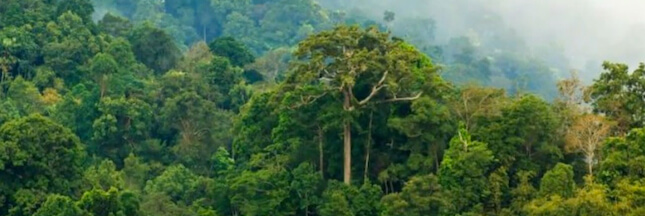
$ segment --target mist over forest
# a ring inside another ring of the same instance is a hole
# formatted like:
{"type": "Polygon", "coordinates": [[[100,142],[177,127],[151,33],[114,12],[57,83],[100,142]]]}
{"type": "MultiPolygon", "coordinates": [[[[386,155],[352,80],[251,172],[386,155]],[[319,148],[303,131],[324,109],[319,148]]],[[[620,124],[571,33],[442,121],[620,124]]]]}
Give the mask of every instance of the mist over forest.
{"type": "MultiPolygon", "coordinates": [[[[635,68],[644,57],[643,51],[643,38],[635,36],[645,32],[645,20],[639,18],[640,10],[645,7],[645,2],[634,0],[605,1],[601,0],[583,0],[561,1],[554,0],[536,1],[492,0],[457,0],[448,2],[435,0],[375,0],[351,0],[347,1],[327,0],[320,3],[336,9],[354,8],[363,12],[376,19],[382,17],[384,11],[389,10],[396,13],[398,19],[395,24],[405,25],[406,19],[430,19],[436,22],[435,38],[427,37],[428,41],[439,44],[445,43],[452,38],[466,35],[474,39],[485,38],[487,34],[499,34],[503,37],[521,41],[516,44],[519,48],[538,56],[550,64],[559,66],[561,70],[565,69],[578,70],[585,81],[589,82],[601,72],[600,66],[604,60],[624,62],[635,68]]],[[[508,46],[509,41],[498,41],[482,46],[492,46],[493,49],[508,46]]],[[[569,71],[565,70],[562,75],[567,76],[569,71]]]]}
{"type": "Polygon", "coordinates": [[[645,44],[640,34],[645,32],[645,20],[638,19],[645,2],[633,0],[547,0],[533,1],[499,0],[0,0],[0,215],[19,216],[378,216],[645,216],[645,63],[645,44]]]}
{"type": "MultiPolygon", "coordinates": [[[[641,38],[634,36],[645,31],[645,21],[636,18],[645,4],[637,0],[623,0],[612,2],[597,0],[577,0],[561,2],[556,0],[536,1],[490,0],[455,0],[448,3],[437,0],[345,0],[321,0],[316,2],[329,11],[342,11],[343,14],[369,20],[374,23],[384,24],[383,17],[385,11],[395,12],[395,19],[391,23],[394,34],[409,40],[419,47],[435,46],[444,48],[448,53],[443,57],[450,58],[450,42],[460,38],[467,38],[474,47],[474,53],[480,58],[497,58],[502,53],[512,53],[527,56],[530,60],[547,65],[549,75],[554,77],[553,82],[570,76],[570,71],[576,71],[585,83],[589,83],[602,72],[601,64],[605,61],[619,61],[636,68],[645,55],[640,52],[645,46],[641,38]]],[[[106,12],[120,12],[109,6],[109,1],[96,1],[95,20],[101,19],[106,12]]],[[[503,79],[488,82],[476,81],[480,84],[490,85],[513,90],[514,81],[503,79]]],[[[530,91],[541,94],[551,99],[556,95],[554,90],[538,90],[525,87],[530,91]]],[[[198,39],[201,32],[196,28],[191,40],[186,41],[186,46],[198,39]]],[[[131,4],[130,10],[135,10],[137,5],[131,4]]]]}

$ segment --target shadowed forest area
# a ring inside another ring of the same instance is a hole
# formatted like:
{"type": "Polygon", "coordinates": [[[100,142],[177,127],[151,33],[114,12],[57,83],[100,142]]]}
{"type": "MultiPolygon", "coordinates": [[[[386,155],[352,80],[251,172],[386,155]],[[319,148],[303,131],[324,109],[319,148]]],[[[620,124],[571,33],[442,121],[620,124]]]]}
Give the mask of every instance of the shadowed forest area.
{"type": "Polygon", "coordinates": [[[387,10],[360,8],[360,1],[317,0],[0,0],[0,216],[237,216],[292,215],[315,216],[513,216],[574,216],[645,215],[645,63],[630,69],[627,64],[606,61],[593,66],[599,75],[592,77],[585,71],[576,73],[564,50],[556,46],[538,50],[493,12],[471,7],[461,21],[472,27],[445,29],[441,13],[437,19],[387,10]]]}

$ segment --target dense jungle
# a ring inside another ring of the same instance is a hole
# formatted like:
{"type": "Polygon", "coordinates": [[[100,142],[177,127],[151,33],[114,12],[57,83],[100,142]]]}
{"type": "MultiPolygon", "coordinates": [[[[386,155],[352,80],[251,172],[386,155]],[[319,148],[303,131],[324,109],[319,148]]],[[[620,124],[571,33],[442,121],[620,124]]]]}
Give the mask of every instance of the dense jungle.
{"type": "MultiPolygon", "coordinates": [[[[396,7],[362,1],[318,0],[0,0],[0,216],[285,216],[289,215],[316,216],[600,216],[645,215],[645,64],[629,67],[632,62],[600,61],[578,70],[563,49],[553,46],[538,50],[499,14],[470,0],[449,1],[429,0],[427,4],[442,5],[470,2],[467,13],[447,15],[436,9],[431,15],[418,16],[396,7]],[[444,22],[457,18],[468,26],[444,22]]],[[[413,8],[418,1],[411,1],[398,3],[413,8]]]]}

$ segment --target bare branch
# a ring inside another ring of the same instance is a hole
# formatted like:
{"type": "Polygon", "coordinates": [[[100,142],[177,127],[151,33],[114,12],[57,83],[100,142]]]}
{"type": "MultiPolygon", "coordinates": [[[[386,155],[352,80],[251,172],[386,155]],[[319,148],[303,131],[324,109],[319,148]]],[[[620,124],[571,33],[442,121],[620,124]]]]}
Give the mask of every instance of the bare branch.
{"type": "Polygon", "coordinates": [[[359,105],[364,105],[368,103],[381,89],[385,87],[384,83],[387,77],[389,72],[387,71],[385,71],[382,77],[377,84],[373,86],[372,90],[368,96],[364,99],[359,102],[359,105]]]}
{"type": "Polygon", "coordinates": [[[323,69],[324,75],[322,76],[330,79],[331,79],[337,76],[337,72],[330,72],[326,69],[323,69]]]}
{"type": "Polygon", "coordinates": [[[381,103],[397,102],[402,101],[412,101],[418,99],[422,96],[422,92],[420,92],[415,95],[415,96],[408,97],[398,98],[395,96],[394,98],[390,99],[380,102],[381,103]]]}

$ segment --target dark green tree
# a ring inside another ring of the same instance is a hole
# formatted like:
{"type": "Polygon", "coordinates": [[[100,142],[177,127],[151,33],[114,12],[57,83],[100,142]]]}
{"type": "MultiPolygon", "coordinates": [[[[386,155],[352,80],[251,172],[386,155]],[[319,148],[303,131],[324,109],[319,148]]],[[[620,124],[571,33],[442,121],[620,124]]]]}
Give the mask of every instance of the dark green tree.
{"type": "Polygon", "coordinates": [[[66,196],[56,195],[49,195],[46,200],[39,209],[35,212],[34,216],[85,216],[87,213],[80,209],[72,199],[66,196]]]}
{"type": "Polygon", "coordinates": [[[106,33],[115,37],[127,37],[129,32],[131,31],[133,27],[131,22],[126,18],[118,16],[108,12],[104,16],[98,23],[98,27],[101,31],[106,33]]]}
{"type": "Polygon", "coordinates": [[[569,165],[558,163],[554,168],[545,173],[540,182],[540,189],[539,191],[540,195],[546,197],[555,195],[559,196],[563,198],[569,198],[573,196],[576,189],[576,185],[574,181],[574,177],[573,168],[569,165]]]}
{"type": "Polygon", "coordinates": [[[113,98],[105,97],[97,105],[100,115],[93,121],[93,129],[92,144],[89,149],[92,153],[109,158],[119,164],[131,153],[137,151],[140,144],[150,138],[151,128],[153,124],[153,109],[147,102],[134,98],[113,98]]]}
{"type": "Polygon", "coordinates": [[[0,127],[0,178],[4,180],[0,192],[6,198],[2,209],[3,215],[14,199],[10,198],[18,189],[30,189],[53,193],[70,194],[78,185],[82,173],[81,164],[85,156],[83,147],[78,138],[71,130],[40,115],[30,115],[30,116],[14,120],[6,123],[0,127]]]}
{"type": "Polygon", "coordinates": [[[154,70],[157,74],[161,74],[175,67],[179,60],[180,60],[181,54],[179,49],[172,38],[164,31],[155,27],[150,23],[146,22],[134,28],[129,36],[130,43],[137,59],[148,67],[154,70]]]}
{"type": "Polygon", "coordinates": [[[360,188],[352,185],[345,184],[335,181],[330,181],[327,188],[322,195],[323,200],[318,210],[319,214],[324,216],[339,215],[352,215],[357,216],[378,215],[382,208],[379,198],[383,195],[379,186],[365,182],[360,188]]]}
{"type": "Polygon", "coordinates": [[[429,215],[439,215],[441,208],[445,207],[448,204],[442,193],[441,186],[437,177],[431,174],[429,175],[412,177],[405,185],[401,192],[389,194],[383,197],[381,201],[384,207],[383,215],[389,216],[402,215],[416,216],[429,215]]]}
{"type": "Polygon", "coordinates": [[[89,0],[60,0],[57,4],[56,11],[56,15],[61,15],[67,12],[71,12],[77,15],[82,18],[85,23],[89,25],[93,23],[91,17],[92,13],[94,12],[94,8],[89,0]]]}
{"type": "Polygon", "coordinates": [[[232,37],[221,37],[216,39],[209,43],[209,47],[211,51],[214,55],[223,57],[229,59],[232,65],[242,67],[255,61],[254,55],[249,51],[245,45],[237,41],[232,37]]]}
{"type": "Polygon", "coordinates": [[[501,109],[501,116],[494,119],[475,132],[477,138],[489,143],[489,147],[495,154],[501,165],[509,167],[510,172],[514,173],[518,170],[532,170],[538,173],[544,172],[546,167],[555,165],[555,163],[563,158],[563,151],[559,145],[562,141],[561,137],[557,136],[559,121],[553,107],[539,97],[532,95],[526,95],[516,99],[509,105],[501,109]]]}
{"type": "Polygon", "coordinates": [[[645,64],[641,64],[631,74],[627,65],[608,62],[603,62],[604,71],[588,90],[588,95],[595,112],[601,113],[607,116],[608,118],[617,122],[617,128],[618,132],[625,133],[631,129],[645,126],[644,122],[645,120],[645,101],[641,96],[645,88],[644,84],[645,76],[645,64]]]}
{"type": "Polygon", "coordinates": [[[493,152],[489,150],[487,144],[472,140],[470,135],[462,125],[450,142],[450,146],[446,151],[443,160],[439,169],[439,181],[445,192],[449,197],[449,206],[441,213],[447,215],[460,214],[469,212],[476,213],[484,202],[489,198],[491,192],[489,189],[486,175],[490,169],[494,161],[493,152]]]}

